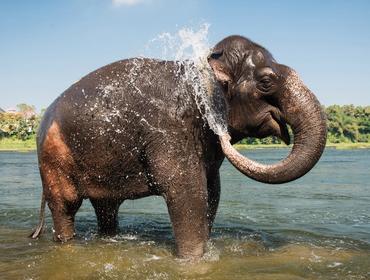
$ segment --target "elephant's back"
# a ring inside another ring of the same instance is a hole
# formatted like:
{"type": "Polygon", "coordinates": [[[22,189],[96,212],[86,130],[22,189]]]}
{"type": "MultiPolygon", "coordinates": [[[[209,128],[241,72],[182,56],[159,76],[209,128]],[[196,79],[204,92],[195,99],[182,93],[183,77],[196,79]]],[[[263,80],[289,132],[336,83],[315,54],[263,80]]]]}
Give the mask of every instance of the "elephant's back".
{"type": "Polygon", "coordinates": [[[134,155],[136,150],[140,149],[138,139],[144,134],[150,133],[156,135],[183,126],[184,118],[195,117],[197,108],[187,87],[184,83],[181,74],[181,68],[174,62],[140,58],[136,58],[120,61],[110,64],[90,73],[74,84],[58,97],[48,108],[41,123],[38,140],[38,150],[42,151],[46,136],[53,123],[57,124],[58,130],[74,157],[83,162],[94,162],[97,156],[109,163],[120,155],[127,158],[128,155],[134,155]]]}
{"type": "Polygon", "coordinates": [[[172,107],[179,109],[179,103],[187,103],[189,106],[193,98],[188,85],[181,72],[183,67],[175,62],[141,58],[133,58],[115,62],[98,69],[87,75],[75,83],[64,92],[59,97],[55,102],[55,113],[58,118],[64,120],[73,119],[75,123],[77,118],[79,123],[85,119],[91,121],[90,116],[95,117],[111,115],[119,112],[121,113],[137,111],[142,114],[143,105],[148,109],[152,108],[163,112],[172,107]]]}
{"type": "Polygon", "coordinates": [[[92,129],[102,135],[113,130],[119,131],[124,128],[131,129],[139,123],[156,121],[163,125],[175,125],[183,119],[184,115],[193,115],[198,111],[191,92],[181,72],[181,66],[174,62],[142,58],[134,58],[116,62],[103,67],[87,75],[67,89],[55,102],[52,112],[66,134],[70,134],[73,129],[85,130],[92,129]]]}

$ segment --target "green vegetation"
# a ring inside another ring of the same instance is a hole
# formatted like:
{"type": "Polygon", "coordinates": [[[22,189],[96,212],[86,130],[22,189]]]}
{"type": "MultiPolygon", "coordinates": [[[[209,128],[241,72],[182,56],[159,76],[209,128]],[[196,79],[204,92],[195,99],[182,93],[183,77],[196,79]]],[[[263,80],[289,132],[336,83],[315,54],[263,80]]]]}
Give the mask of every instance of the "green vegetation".
{"type": "Polygon", "coordinates": [[[17,106],[18,112],[10,112],[0,113],[0,150],[7,151],[23,151],[34,150],[36,147],[36,141],[35,143],[36,134],[41,118],[41,114],[36,114],[35,107],[30,105],[24,104],[18,104],[17,106]]]}
{"type": "Polygon", "coordinates": [[[36,114],[35,107],[25,104],[17,104],[18,112],[10,112],[0,113],[0,139],[9,138],[24,140],[24,141],[29,139],[36,134],[37,129],[40,122],[41,115],[36,114]]]}
{"type": "MultiPolygon", "coordinates": [[[[328,146],[343,148],[346,147],[370,147],[370,106],[361,106],[347,105],[341,106],[337,105],[332,105],[324,109],[328,120],[328,146]]],[[[280,139],[273,137],[268,137],[263,139],[249,138],[243,139],[239,144],[256,145],[270,145],[272,144],[276,146],[283,145],[280,139]]]]}
{"type": "Polygon", "coordinates": [[[362,107],[360,106],[356,107],[352,105],[348,105],[342,106],[334,105],[327,108],[326,112],[328,119],[328,141],[331,143],[370,143],[370,106],[362,107]]]}
{"type": "Polygon", "coordinates": [[[4,138],[0,140],[0,151],[31,151],[36,149],[36,139],[35,135],[32,135],[29,139],[23,140],[18,139],[13,137],[9,138],[4,138]]]}
{"type": "MultiPolygon", "coordinates": [[[[353,143],[333,143],[327,142],[326,147],[338,149],[342,150],[353,149],[370,149],[370,142],[366,143],[361,142],[353,143]]],[[[239,143],[234,145],[238,150],[245,149],[252,149],[279,148],[283,148],[292,147],[292,144],[288,146],[283,143],[279,144],[241,144],[239,143]]]]}
{"type": "MultiPolygon", "coordinates": [[[[370,106],[361,106],[345,105],[343,106],[335,105],[324,108],[328,119],[328,141],[327,146],[343,149],[360,148],[370,148],[370,106]]],[[[36,148],[35,137],[41,118],[42,114],[36,114],[34,106],[23,104],[18,104],[18,113],[0,113],[0,150],[32,150],[36,148]]],[[[286,147],[277,137],[269,137],[263,139],[247,138],[242,140],[237,146],[239,148],[254,148],[267,147],[271,148],[282,147],[286,147]]]]}

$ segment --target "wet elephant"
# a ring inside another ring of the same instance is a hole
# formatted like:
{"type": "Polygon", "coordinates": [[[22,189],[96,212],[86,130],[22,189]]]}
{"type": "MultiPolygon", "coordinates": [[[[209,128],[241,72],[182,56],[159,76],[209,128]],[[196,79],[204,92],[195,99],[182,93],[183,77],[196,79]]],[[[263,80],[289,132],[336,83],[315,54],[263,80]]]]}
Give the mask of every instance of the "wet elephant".
{"type": "Polygon", "coordinates": [[[118,227],[118,208],[125,200],[157,195],[165,199],[173,228],[178,256],[186,258],[203,256],[220,198],[220,180],[219,169],[225,155],[235,167],[247,176],[259,181],[272,184],[288,182],[300,177],[310,170],[320,158],[326,142],[326,121],[320,105],[316,98],[302,82],[294,70],[277,62],[266,49],[241,36],[230,36],[218,43],[212,50],[207,59],[207,66],[197,66],[187,63],[140,58],[122,60],[103,67],[89,74],[74,84],[56,99],[45,112],[37,137],[38,159],[43,188],[43,197],[40,224],[32,235],[35,239],[41,232],[43,221],[43,211],[46,201],[52,213],[55,240],[66,241],[74,237],[74,217],[84,199],[89,199],[95,209],[100,234],[116,234],[118,227]],[[288,123],[294,134],[294,144],[290,155],[282,161],[272,165],[260,164],[240,155],[231,145],[248,136],[261,138],[274,135],[289,143],[288,123]],[[213,113],[222,117],[228,128],[216,132],[210,121],[206,99],[213,99],[213,113]]]}

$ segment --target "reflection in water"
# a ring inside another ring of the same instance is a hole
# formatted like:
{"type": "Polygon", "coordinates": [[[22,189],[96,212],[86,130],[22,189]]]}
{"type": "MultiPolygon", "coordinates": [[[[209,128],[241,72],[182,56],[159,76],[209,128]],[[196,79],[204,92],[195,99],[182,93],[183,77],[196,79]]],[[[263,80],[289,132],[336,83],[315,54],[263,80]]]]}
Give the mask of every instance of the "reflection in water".
{"type": "MultiPolygon", "coordinates": [[[[222,195],[218,214],[207,252],[202,261],[195,264],[184,263],[174,257],[174,245],[171,226],[163,199],[159,197],[151,197],[139,200],[125,202],[120,209],[120,234],[112,238],[101,238],[97,236],[96,222],[92,206],[86,200],[76,217],[78,239],[66,244],[57,244],[52,241],[50,212],[48,214],[46,233],[38,240],[30,240],[26,236],[37,222],[41,188],[35,153],[0,153],[0,186],[1,190],[0,203],[0,276],[6,279],[200,279],[370,279],[370,219],[368,208],[370,201],[369,168],[366,162],[370,156],[370,150],[337,151],[328,149],[319,163],[308,175],[292,183],[276,186],[270,186],[255,182],[238,173],[229,163],[225,162],[221,170],[222,184],[222,195]]],[[[256,160],[275,161],[285,156],[288,150],[265,150],[243,151],[256,160]]]]}

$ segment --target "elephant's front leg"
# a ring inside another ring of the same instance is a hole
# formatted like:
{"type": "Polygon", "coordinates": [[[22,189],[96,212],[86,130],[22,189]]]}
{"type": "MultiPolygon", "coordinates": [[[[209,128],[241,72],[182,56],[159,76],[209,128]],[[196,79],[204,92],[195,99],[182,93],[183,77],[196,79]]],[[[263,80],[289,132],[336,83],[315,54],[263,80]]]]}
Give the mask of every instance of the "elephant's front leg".
{"type": "Polygon", "coordinates": [[[156,142],[146,153],[147,158],[146,165],[150,174],[150,179],[156,187],[156,190],[162,194],[166,201],[175,237],[177,255],[182,258],[200,258],[204,253],[209,236],[208,221],[207,217],[208,205],[207,178],[204,161],[194,149],[190,151],[189,147],[188,138],[183,141],[179,138],[156,142]]]}
{"type": "Polygon", "coordinates": [[[207,241],[209,237],[209,232],[207,214],[208,208],[206,184],[206,180],[202,173],[195,177],[189,177],[179,185],[172,187],[166,194],[166,199],[175,237],[177,255],[182,258],[189,258],[189,259],[201,257],[204,253],[207,241]]]}
{"type": "Polygon", "coordinates": [[[118,200],[98,199],[90,199],[91,202],[94,208],[97,217],[99,234],[104,235],[112,236],[118,233],[118,213],[119,207],[122,202],[118,200]]]}
{"type": "Polygon", "coordinates": [[[207,214],[208,222],[209,232],[211,232],[218,207],[220,198],[220,178],[219,169],[213,168],[215,169],[210,170],[207,175],[207,179],[208,201],[208,210],[207,214]]]}

